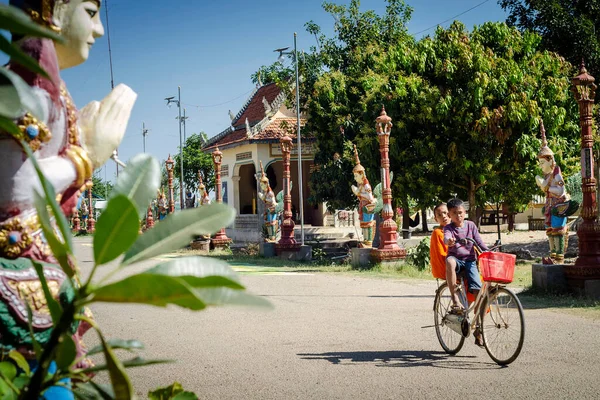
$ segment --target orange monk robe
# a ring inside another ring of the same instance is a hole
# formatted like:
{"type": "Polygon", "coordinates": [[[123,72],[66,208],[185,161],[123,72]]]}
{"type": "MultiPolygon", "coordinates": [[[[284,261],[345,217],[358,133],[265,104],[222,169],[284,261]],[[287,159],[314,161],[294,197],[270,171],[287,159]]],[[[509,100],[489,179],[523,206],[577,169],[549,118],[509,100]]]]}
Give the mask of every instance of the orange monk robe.
{"type": "Polygon", "coordinates": [[[432,273],[435,278],[440,279],[446,279],[446,257],[448,253],[448,249],[444,242],[444,236],[443,231],[441,227],[436,227],[433,231],[430,242],[430,261],[432,269],[432,273]]]}

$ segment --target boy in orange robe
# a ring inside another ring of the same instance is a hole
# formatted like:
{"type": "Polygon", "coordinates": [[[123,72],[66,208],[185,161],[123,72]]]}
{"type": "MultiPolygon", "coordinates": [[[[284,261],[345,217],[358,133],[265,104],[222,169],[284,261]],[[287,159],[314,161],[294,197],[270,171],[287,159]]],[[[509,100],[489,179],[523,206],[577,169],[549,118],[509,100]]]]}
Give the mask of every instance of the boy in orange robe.
{"type": "Polygon", "coordinates": [[[439,227],[434,228],[430,242],[430,260],[433,276],[438,279],[446,280],[446,257],[448,253],[448,248],[444,241],[443,229],[450,221],[448,210],[446,203],[441,203],[434,208],[434,219],[439,223],[439,227]]]}

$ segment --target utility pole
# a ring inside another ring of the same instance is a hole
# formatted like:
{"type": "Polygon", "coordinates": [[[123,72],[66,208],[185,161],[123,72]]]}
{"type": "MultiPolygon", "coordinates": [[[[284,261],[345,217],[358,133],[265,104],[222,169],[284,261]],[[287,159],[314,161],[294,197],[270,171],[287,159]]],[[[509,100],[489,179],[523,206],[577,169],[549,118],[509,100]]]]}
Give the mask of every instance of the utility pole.
{"type": "Polygon", "coordinates": [[[149,132],[149,130],[145,128],[145,123],[143,122],[142,130],[143,140],[143,152],[146,153],[146,137],[149,132]]]}
{"type": "Polygon", "coordinates": [[[190,117],[186,117],[186,110],[184,107],[183,112],[183,116],[182,120],[183,124],[183,142],[185,145],[186,139],[186,120],[190,117]]]}

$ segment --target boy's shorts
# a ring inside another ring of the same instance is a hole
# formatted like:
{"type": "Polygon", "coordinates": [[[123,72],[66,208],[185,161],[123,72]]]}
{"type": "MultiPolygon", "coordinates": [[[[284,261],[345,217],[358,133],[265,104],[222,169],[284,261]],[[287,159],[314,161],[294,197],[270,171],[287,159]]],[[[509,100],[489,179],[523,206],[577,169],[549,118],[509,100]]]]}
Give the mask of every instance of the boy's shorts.
{"type": "Polygon", "coordinates": [[[453,257],[456,261],[456,272],[457,276],[461,276],[467,279],[468,287],[469,292],[480,290],[482,286],[478,269],[477,268],[476,261],[464,261],[453,257]]]}

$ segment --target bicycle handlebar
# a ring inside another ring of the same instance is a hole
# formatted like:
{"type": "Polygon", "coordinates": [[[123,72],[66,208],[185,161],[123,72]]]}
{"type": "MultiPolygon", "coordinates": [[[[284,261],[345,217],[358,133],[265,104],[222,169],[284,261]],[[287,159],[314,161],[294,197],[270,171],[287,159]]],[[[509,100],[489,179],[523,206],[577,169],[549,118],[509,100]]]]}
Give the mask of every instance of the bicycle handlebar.
{"type": "MultiPolygon", "coordinates": [[[[467,244],[467,242],[471,242],[474,246],[476,250],[478,253],[482,253],[483,251],[476,241],[474,239],[470,238],[463,238],[457,242],[463,245],[467,244]]],[[[501,240],[499,238],[494,244],[493,246],[488,249],[488,251],[495,251],[502,246],[501,240]]]]}

